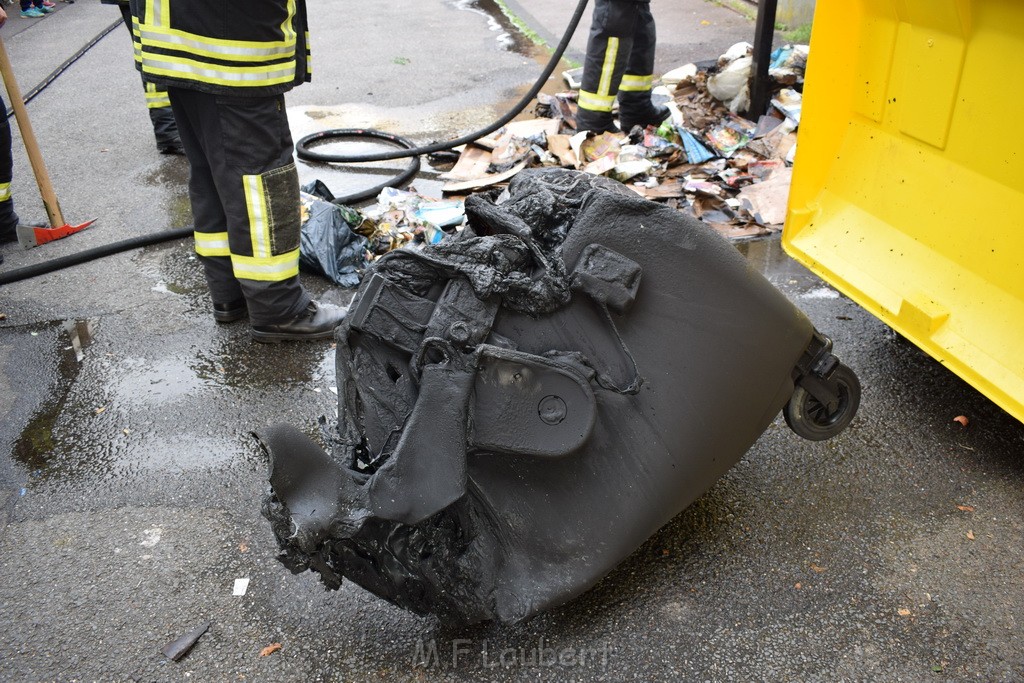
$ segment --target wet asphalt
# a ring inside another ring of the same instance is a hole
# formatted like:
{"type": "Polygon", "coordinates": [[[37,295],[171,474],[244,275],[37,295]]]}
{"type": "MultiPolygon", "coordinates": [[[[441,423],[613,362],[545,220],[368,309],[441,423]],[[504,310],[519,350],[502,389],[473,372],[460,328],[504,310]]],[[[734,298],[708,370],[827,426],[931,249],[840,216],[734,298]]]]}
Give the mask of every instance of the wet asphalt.
{"type": "MultiPolygon", "coordinates": [[[[391,606],[351,584],[326,593],[311,574],[292,576],[276,561],[273,537],[258,508],[266,487],[266,460],[251,432],[281,420],[317,436],[319,419],[337,417],[331,344],[261,345],[250,342],[244,323],[218,327],[211,318],[200,268],[185,241],[170,241],[0,287],[0,503],[0,681],[369,681],[373,680],[1024,681],[1024,425],[783,254],[778,238],[737,245],[755,266],[835,341],[836,353],[859,374],[864,391],[860,412],[848,431],[823,444],[800,440],[779,418],[731,471],[586,595],[525,623],[454,629],[391,606]],[[208,620],[212,626],[185,658],[173,663],[160,652],[165,644],[208,620]],[[231,594],[238,578],[250,579],[245,595],[231,594]]],[[[311,0],[316,77],[288,98],[295,137],[326,127],[371,126],[428,142],[483,127],[523,94],[546,59],[491,5],[448,1],[345,3],[311,0]]],[[[2,245],[5,272],[122,239],[189,225],[186,163],[155,151],[124,26],[108,34],[28,105],[30,116],[67,222],[99,218],[94,228],[30,252],[2,245]]],[[[80,0],[39,21],[14,16],[1,32],[25,92],[117,18],[114,8],[80,0]]],[[[714,57],[753,31],[752,23],[729,9],[696,0],[653,0],[659,23],[659,70],[714,57]]],[[[517,0],[506,5],[537,36],[552,43],[574,7],[569,1],[517,0]]],[[[24,220],[45,217],[16,132],[14,198],[24,220]]],[[[340,195],[379,180],[375,175],[302,165],[303,181],[321,177],[340,195]]],[[[352,294],[312,275],[303,280],[321,299],[344,304],[352,294]]],[[[436,193],[437,174],[426,168],[415,188],[436,193]]],[[[585,42],[585,21],[567,55],[578,60],[585,42]]]]}

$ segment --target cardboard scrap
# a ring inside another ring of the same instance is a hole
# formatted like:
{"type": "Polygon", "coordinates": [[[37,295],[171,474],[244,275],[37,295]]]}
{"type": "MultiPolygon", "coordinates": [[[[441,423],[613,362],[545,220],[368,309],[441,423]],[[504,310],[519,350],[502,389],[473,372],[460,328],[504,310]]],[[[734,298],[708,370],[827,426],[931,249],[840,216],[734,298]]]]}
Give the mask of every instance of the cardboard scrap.
{"type": "Polygon", "coordinates": [[[445,173],[440,174],[440,178],[456,181],[465,181],[484,176],[491,162],[491,151],[475,145],[469,145],[463,151],[454,167],[445,173]]]}
{"type": "Polygon", "coordinates": [[[448,183],[442,186],[442,192],[447,193],[455,193],[478,189],[503,182],[509,180],[529,165],[531,160],[528,157],[508,170],[501,173],[489,174],[459,182],[454,182],[448,183]]]}
{"type": "Polygon", "coordinates": [[[790,186],[792,178],[792,168],[784,167],[775,171],[767,180],[744,187],[739,194],[741,201],[746,200],[752,207],[755,218],[759,217],[761,225],[782,225],[785,221],[790,186]]]}
{"type": "Polygon", "coordinates": [[[572,168],[578,168],[579,162],[576,152],[573,150],[570,142],[571,136],[567,135],[548,135],[548,151],[556,156],[563,167],[572,168]]]}

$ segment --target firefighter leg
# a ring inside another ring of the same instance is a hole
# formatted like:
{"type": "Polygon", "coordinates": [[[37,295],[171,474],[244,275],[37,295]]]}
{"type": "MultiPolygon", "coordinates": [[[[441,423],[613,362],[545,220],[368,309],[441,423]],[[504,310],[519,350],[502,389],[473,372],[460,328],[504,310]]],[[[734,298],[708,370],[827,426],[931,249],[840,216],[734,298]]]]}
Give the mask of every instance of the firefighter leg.
{"type": "Polygon", "coordinates": [[[309,340],[330,338],[345,316],[345,309],[313,302],[298,280],[298,267],[301,221],[298,176],[292,155],[293,145],[282,95],[253,97],[219,96],[175,88],[168,91],[179,123],[188,115],[193,138],[197,140],[225,216],[232,276],[243,294],[252,327],[252,336],[256,341],[309,340]]]}
{"type": "Polygon", "coordinates": [[[630,0],[596,0],[578,102],[577,129],[598,132],[617,130],[613,121],[612,109],[632,48],[639,4],[630,0]]]}
{"type": "Polygon", "coordinates": [[[154,133],[158,150],[163,154],[183,154],[183,150],[174,116],[166,90],[150,83],[145,83],[146,102],[154,133]]]}
{"type": "MultiPolygon", "coordinates": [[[[190,164],[202,174],[189,182],[194,207],[198,198],[200,209],[214,195],[218,198],[225,223],[204,225],[198,235],[209,236],[209,257],[203,260],[214,301],[236,286],[243,293],[253,326],[274,325],[290,321],[308,308],[311,299],[298,280],[300,210],[298,180],[292,156],[292,144],[282,96],[248,98],[216,96],[172,87],[169,92],[190,164]],[[221,237],[226,235],[232,283],[225,276],[221,237]]],[[[211,211],[203,218],[211,218],[215,212],[211,211]]],[[[203,249],[197,240],[197,250],[203,249]]]]}
{"type": "Polygon", "coordinates": [[[174,106],[181,124],[179,130],[180,138],[190,165],[189,192],[194,224],[195,249],[203,266],[213,305],[215,318],[220,322],[230,322],[244,317],[247,309],[241,286],[234,276],[231,264],[226,215],[214,180],[213,173],[196,130],[199,123],[191,108],[175,102],[174,106]]]}
{"type": "MultiPolygon", "coordinates": [[[[179,139],[177,128],[166,90],[162,87],[143,81],[147,107],[153,128],[158,150],[164,154],[183,154],[182,144],[179,139]]],[[[126,27],[131,35],[133,22],[129,6],[125,4],[119,6],[126,27]]]]}
{"type": "MultiPolygon", "coordinates": [[[[14,204],[11,193],[11,183],[13,175],[12,134],[9,120],[5,118],[0,124],[0,243],[17,241],[17,226],[20,219],[14,209],[14,204]]],[[[0,107],[7,109],[4,101],[0,97],[0,107]]],[[[0,256],[0,264],[4,257],[0,256]]]]}
{"type": "Polygon", "coordinates": [[[623,131],[627,131],[638,125],[645,127],[649,125],[658,125],[668,117],[670,113],[667,107],[654,105],[651,98],[656,41],[655,22],[648,2],[636,3],[636,19],[631,50],[629,54],[625,71],[619,86],[619,121],[623,131]]]}

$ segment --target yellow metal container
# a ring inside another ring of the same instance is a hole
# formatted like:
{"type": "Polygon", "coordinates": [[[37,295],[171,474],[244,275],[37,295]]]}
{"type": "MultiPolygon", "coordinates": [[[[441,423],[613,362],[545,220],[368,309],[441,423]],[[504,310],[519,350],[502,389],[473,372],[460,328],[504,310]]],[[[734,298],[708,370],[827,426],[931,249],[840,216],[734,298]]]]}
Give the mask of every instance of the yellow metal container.
{"type": "Polygon", "coordinates": [[[938,360],[1014,416],[1024,422],[1024,141],[1024,82],[1019,65],[1024,49],[1024,3],[1020,0],[836,0],[816,4],[801,123],[783,243],[786,252],[938,360]]]}

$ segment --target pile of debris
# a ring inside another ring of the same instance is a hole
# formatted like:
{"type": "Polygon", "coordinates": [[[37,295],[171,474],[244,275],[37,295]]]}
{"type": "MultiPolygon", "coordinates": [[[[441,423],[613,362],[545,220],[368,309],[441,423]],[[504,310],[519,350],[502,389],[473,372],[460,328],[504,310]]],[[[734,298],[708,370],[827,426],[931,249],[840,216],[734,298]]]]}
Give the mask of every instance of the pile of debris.
{"type": "Polygon", "coordinates": [[[773,52],[769,74],[775,86],[769,109],[752,120],[739,115],[750,106],[749,86],[752,67],[752,46],[740,42],[715,61],[685,65],[664,75],[653,96],[656,103],[667,105],[672,115],[658,127],[611,133],[577,132],[575,120],[579,69],[563,73],[571,90],[553,95],[541,94],[533,111],[535,119],[514,121],[493,134],[462,147],[457,155],[431,157],[434,167],[444,169],[442,191],[447,198],[440,200],[394,189],[383,190],[376,204],[345,218],[354,232],[366,239],[367,261],[398,247],[438,242],[446,232],[457,230],[464,217],[462,197],[485,188],[502,186],[523,169],[541,166],[569,168],[616,179],[640,195],[691,214],[732,240],[755,238],[780,231],[784,222],[801,109],[801,92],[808,51],[806,45],[788,45],[773,52]]]}

